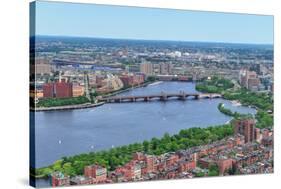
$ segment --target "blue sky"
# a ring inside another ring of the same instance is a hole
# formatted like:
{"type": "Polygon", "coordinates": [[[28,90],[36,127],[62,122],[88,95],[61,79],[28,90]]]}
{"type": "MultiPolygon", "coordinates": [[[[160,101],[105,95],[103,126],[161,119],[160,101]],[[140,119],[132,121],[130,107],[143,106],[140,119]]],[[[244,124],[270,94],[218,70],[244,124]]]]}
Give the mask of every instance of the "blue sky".
{"type": "Polygon", "coordinates": [[[37,1],[36,6],[36,35],[43,35],[77,36],[86,37],[120,38],[131,39],[164,40],[189,41],[222,42],[237,43],[246,43],[273,44],[273,16],[220,13],[197,11],[188,11],[165,9],[140,8],[132,7],[111,6],[88,4],[65,3],[37,1]]]}

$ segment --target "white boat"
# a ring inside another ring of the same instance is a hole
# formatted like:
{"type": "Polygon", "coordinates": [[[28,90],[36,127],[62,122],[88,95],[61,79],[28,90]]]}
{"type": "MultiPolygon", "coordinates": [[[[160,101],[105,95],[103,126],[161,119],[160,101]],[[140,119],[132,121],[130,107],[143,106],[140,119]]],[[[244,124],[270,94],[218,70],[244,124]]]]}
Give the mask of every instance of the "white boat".
{"type": "Polygon", "coordinates": [[[150,86],[157,85],[163,82],[164,81],[159,81],[157,82],[155,82],[148,85],[150,86]]]}

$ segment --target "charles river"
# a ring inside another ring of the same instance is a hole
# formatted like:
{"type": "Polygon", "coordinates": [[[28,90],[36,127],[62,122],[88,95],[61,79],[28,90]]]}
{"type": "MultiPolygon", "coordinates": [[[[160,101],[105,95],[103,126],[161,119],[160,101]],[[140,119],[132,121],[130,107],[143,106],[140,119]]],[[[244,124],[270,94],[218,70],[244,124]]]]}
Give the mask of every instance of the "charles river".
{"type": "MultiPolygon", "coordinates": [[[[70,156],[82,153],[109,149],[113,147],[119,146],[151,139],[153,137],[162,137],[166,132],[171,135],[177,133],[182,129],[193,127],[205,127],[227,123],[231,118],[219,112],[217,107],[220,102],[224,103],[226,107],[241,113],[255,113],[255,110],[249,107],[237,106],[230,101],[222,99],[209,99],[191,100],[184,101],[176,100],[170,100],[163,102],[157,100],[149,102],[121,103],[115,103],[107,104],[94,108],[63,111],[36,112],[35,120],[36,168],[49,165],[64,156],[70,156]]],[[[141,88],[133,89],[118,95],[131,95],[158,94],[162,92],[175,92],[184,91],[187,93],[192,93],[196,92],[194,83],[188,82],[157,82],[141,88]]]]}

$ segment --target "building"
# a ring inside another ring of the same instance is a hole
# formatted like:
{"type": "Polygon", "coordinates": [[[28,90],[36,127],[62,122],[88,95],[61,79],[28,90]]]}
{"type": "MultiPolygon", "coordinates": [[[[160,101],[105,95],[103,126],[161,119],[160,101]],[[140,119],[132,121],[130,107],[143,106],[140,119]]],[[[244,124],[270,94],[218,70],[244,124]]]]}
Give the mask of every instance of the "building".
{"type": "Polygon", "coordinates": [[[72,91],[73,97],[77,97],[82,96],[85,94],[85,91],[84,87],[77,84],[75,85],[73,85],[72,91]]]}
{"type": "Polygon", "coordinates": [[[222,175],[226,172],[224,171],[230,170],[228,169],[232,169],[233,165],[233,160],[231,159],[226,158],[222,158],[218,160],[217,163],[219,170],[219,174],[222,175]]]}
{"type": "Polygon", "coordinates": [[[51,98],[55,97],[54,90],[54,84],[52,83],[47,83],[43,85],[43,97],[46,98],[51,98]]]}
{"type": "Polygon", "coordinates": [[[97,75],[95,79],[96,81],[96,85],[97,87],[101,87],[102,86],[102,82],[104,78],[103,76],[97,75]]]}
{"type": "Polygon", "coordinates": [[[242,86],[252,91],[257,91],[259,88],[260,84],[260,80],[257,75],[256,72],[252,71],[249,71],[245,69],[241,69],[243,70],[240,70],[239,75],[239,81],[242,86]]]}
{"type": "Polygon", "coordinates": [[[53,187],[60,186],[69,186],[70,184],[70,178],[69,176],[65,176],[63,173],[59,172],[54,172],[53,174],[52,172],[51,179],[51,184],[53,187]]]}
{"type": "Polygon", "coordinates": [[[245,143],[252,142],[255,140],[255,120],[253,119],[242,119],[240,120],[236,120],[234,123],[234,130],[235,134],[240,134],[244,136],[245,138],[245,143]]]}
{"type": "Polygon", "coordinates": [[[154,163],[155,159],[154,156],[150,155],[146,155],[144,159],[144,161],[146,165],[146,172],[149,173],[154,171],[154,165],[155,167],[154,163]]]}
{"type": "Polygon", "coordinates": [[[132,86],[134,81],[133,82],[133,77],[129,75],[121,75],[123,76],[119,76],[119,77],[121,80],[124,86],[124,87],[128,87],[132,86]]]}
{"type": "Polygon", "coordinates": [[[50,74],[51,72],[51,67],[49,59],[45,58],[35,58],[35,73],[38,74],[50,74]]]}
{"type": "Polygon", "coordinates": [[[172,70],[173,66],[171,63],[160,63],[160,74],[165,75],[167,75],[172,74],[172,70]]]}
{"type": "Polygon", "coordinates": [[[190,161],[180,161],[179,164],[179,172],[191,171],[192,170],[196,168],[196,161],[194,160],[190,161]]]}
{"type": "Polygon", "coordinates": [[[43,85],[43,97],[46,98],[68,98],[73,96],[73,91],[72,83],[66,82],[65,79],[62,79],[61,82],[58,81],[54,83],[47,83],[43,85]]]}
{"type": "Polygon", "coordinates": [[[128,67],[127,71],[133,73],[131,72],[136,73],[142,71],[140,69],[140,65],[136,64],[134,65],[128,65],[128,67]]]}
{"type": "Polygon", "coordinates": [[[260,82],[259,78],[249,78],[248,81],[248,89],[252,91],[258,91],[259,90],[260,82]]]}
{"type": "Polygon", "coordinates": [[[44,97],[43,90],[41,89],[36,89],[35,92],[35,98],[39,99],[37,98],[43,98],[44,97]]]}
{"type": "Polygon", "coordinates": [[[135,74],[133,77],[133,85],[138,85],[144,83],[145,79],[145,75],[143,74],[135,74]]]}
{"type": "Polygon", "coordinates": [[[72,90],[73,86],[72,88],[72,83],[66,82],[66,80],[64,79],[62,79],[61,82],[56,82],[54,85],[54,89],[55,97],[58,98],[68,98],[73,96],[72,92],[73,92],[72,90]]]}
{"type": "Polygon", "coordinates": [[[95,183],[95,179],[87,177],[81,176],[77,176],[75,177],[70,179],[70,185],[80,185],[93,184],[95,183]]]}
{"type": "Polygon", "coordinates": [[[152,75],[153,73],[153,65],[151,63],[145,62],[140,64],[140,69],[141,73],[143,73],[147,75],[152,75]]]}
{"type": "Polygon", "coordinates": [[[84,176],[87,177],[91,178],[95,178],[96,182],[98,183],[105,182],[107,178],[107,170],[106,168],[99,165],[89,165],[91,166],[86,166],[84,169],[84,176]]]}
{"type": "Polygon", "coordinates": [[[255,128],[255,140],[260,143],[262,139],[262,135],[260,129],[259,128],[255,128]]]}

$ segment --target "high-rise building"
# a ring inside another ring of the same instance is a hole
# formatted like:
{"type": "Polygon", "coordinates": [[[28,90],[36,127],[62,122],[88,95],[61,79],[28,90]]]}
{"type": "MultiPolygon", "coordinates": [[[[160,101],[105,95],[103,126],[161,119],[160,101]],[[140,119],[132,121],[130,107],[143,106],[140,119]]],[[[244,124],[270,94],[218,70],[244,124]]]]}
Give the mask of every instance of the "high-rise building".
{"type": "Polygon", "coordinates": [[[145,74],[148,75],[152,75],[153,73],[153,65],[151,63],[145,62],[143,63],[141,63],[140,66],[140,71],[145,74]]]}
{"type": "Polygon", "coordinates": [[[239,81],[242,86],[248,89],[253,91],[257,91],[259,87],[260,84],[260,80],[257,75],[256,72],[252,71],[247,71],[249,70],[242,69],[241,71],[240,69],[239,77],[239,81]]]}
{"type": "Polygon", "coordinates": [[[247,83],[246,85],[247,81],[246,74],[247,70],[243,69],[241,71],[240,69],[239,76],[239,84],[240,82],[241,86],[246,87],[247,83]]]}
{"type": "Polygon", "coordinates": [[[260,80],[257,78],[249,78],[248,81],[248,87],[247,88],[252,91],[258,91],[260,84],[260,80]]]}
{"type": "Polygon", "coordinates": [[[240,134],[244,136],[245,138],[245,143],[254,141],[255,139],[255,120],[253,119],[239,119],[241,120],[236,120],[234,123],[234,130],[235,134],[240,134]]]}

